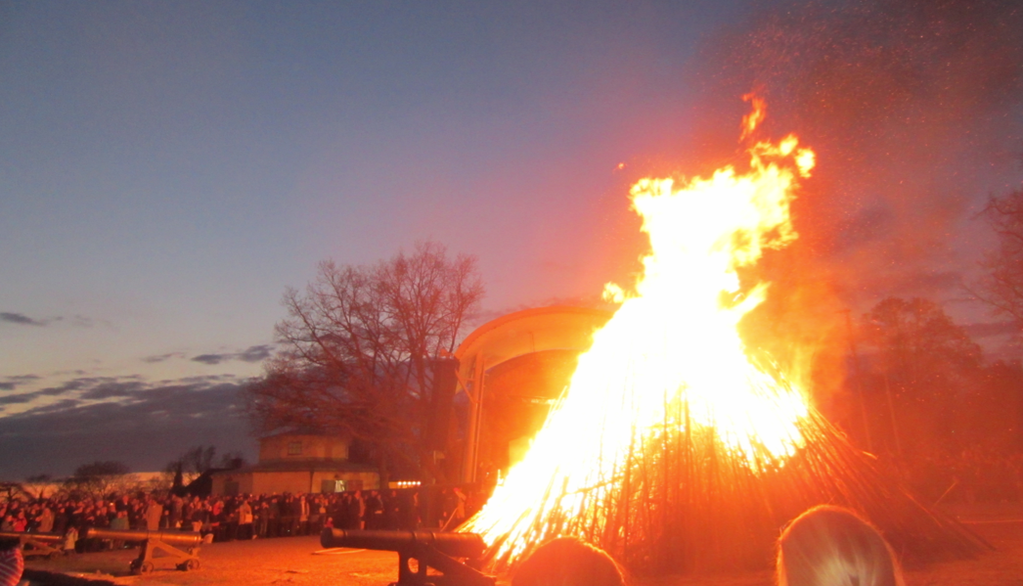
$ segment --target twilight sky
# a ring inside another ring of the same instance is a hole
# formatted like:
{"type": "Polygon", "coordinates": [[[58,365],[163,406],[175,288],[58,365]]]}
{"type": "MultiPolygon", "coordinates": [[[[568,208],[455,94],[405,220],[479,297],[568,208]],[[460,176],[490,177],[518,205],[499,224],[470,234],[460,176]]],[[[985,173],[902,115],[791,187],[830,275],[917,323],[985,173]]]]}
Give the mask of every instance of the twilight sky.
{"type": "Polygon", "coordinates": [[[986,197],[1019,188],[1023,156],[1019,10],[1010,2],[989,1],[973,12],[932,12],[921,2],[896,3],[906,11],[880,10],[881,2],[703,2],[223,2],[0,2],[0,442],[0,480],[42,473],[62,475],[94,459],[122,460],[136,470],[152,470],[197,443],[255,454],[238,409],[237,389],[271,351],[284,287],[305,285],[323,258],[354,264],[375,262],[428,237],[478,257],[488,291],[487,314],[598,294],[606,280],[626,281],[644,247],[626,197],[630,183],[646,174],[699,173],[734,159],[742,93],[754,88],[766,95],[777,135],[795,130],[818,150],[820,171],[795,222],[807,245],[793,253],[827,275],[831,303],[863,311],[885,295],[928,296],[964,324],[996,321],[961,291],[988,240],[975,216],[986,197]]]}

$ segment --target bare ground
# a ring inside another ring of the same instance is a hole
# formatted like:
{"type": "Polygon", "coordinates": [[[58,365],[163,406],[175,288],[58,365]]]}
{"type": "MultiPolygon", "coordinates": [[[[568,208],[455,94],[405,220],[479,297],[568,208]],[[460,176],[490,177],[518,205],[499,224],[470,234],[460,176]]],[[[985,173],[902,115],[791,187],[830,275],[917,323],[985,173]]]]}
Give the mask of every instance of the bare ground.
{"type": "MultiPolygon", "coordinates": [[[[34,584],[81,585],[118,584],[144,586],[208,586],[212,585],[251,586],[275,585],[296,586],[336,584],[346,586],[384,586],[397,579],[397,555],[393,553],[358,550],[321,550],[315,536],[220,543],[203,547],[200,555],[202,567],[195,571],[178,571],[171,559],[159,564],[152,574],[137,576],[129,574],[129,562],[138,555],[138,549],[74,555],[55,560],[33,559],[28,560],[25,577],[34,584]]],[[[947,509],[994,546],[996,550],[971,560],[944,562],[906,570],[907,586],[1023,586],[1023,505],[979,505],[947,509]]],[[[634,586],[772,586],[772,573],[763,571],[707,576],[673,576],[634,579],[634,586]]]]}

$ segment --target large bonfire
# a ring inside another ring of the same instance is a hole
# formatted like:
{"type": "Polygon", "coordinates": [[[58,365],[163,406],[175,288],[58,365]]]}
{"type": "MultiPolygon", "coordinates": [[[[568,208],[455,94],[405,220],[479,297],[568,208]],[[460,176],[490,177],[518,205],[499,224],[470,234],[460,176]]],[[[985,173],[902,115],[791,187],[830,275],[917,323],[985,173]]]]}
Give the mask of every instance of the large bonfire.
{"type": "Polygon", "coordinates": [[[870,457],[854,448],[810,406],[807,396],[771,365],[751,360],[736,328],[740,319],[765,299],[767,284],[740,287],[738,270],[756,263],[765,249],[783,247],[797,237],[788,212],[800,179],[810,176],[815,156],[791,135],[776,143],[750,140],[763,115],[763,103],[753,97],[754,111],[743,120],[743,139],[750,139],[748,171],[725,166],[706,179],[642,179],[631,190],[632,203],[650,240],[651,252],[643,258],[643,273],[630,296],[614,285],[608,288],[622,303],[608,324],[594,335],[592,348],[581,357],[568,389],[535,439],[525,460],[513,467],[483,509],[459,530],[482,533],[493,570],[507,569],[545,541],[558,536],[576,536],[605,548],[635,571],[674,572],[764,565],[771,556],[771,543],[784,523],[810,505],[828,502],[855,507],[883,527],[898,548],[911,555],[970,554],[981,545],[958,526],[932,514],[874,469],[870,457]]]}

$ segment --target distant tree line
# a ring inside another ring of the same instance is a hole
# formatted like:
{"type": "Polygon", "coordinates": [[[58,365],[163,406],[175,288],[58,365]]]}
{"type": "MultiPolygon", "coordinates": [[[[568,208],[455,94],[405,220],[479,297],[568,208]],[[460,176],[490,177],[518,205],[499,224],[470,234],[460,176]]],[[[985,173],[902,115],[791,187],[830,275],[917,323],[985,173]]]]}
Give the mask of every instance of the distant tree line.
{"type": "Polygon", "coordinates": [[[239,452],[229,452],[222,454],[219,460],[215,459],[217,447],[200,445],[190,448],[166,465],[161,475],[144,479],[132,472],[127,464],[114,460],[100,460],[80,465],[67,478],[55,478],[49,474],[39,474],[27,477],[24,483],[5,483],[8,491],[28,494],[27,485],[43,485],[62,493],[78,498],[84,497],[103,498],[112,493],[162,492],[183,486],[205,473],[217,469],[234,469],[245,465],[245,461],[239,452]]]}
{"type": "MultiPolygon", "coordinates": [[[[983,361],[981,347],[936,304],[924,299],[885,298],[855,322],[850,333],[852,348],[841,405],[832,405],[835,416],[863,447],[907,461],[940,453],[953,454],[974,450],[1013,453],[1023,451],[1023,368],[1018,360],[983,361]]],[[[1023,330],[1023,189],[991,200],[981,214],[996,236],[996,246],[983,257],[984,276],[968,290],[988,304],[995,315],[1006,317],[1016,324],[1015,344],[1020,344],[1019,332],[1023,330]]]]}

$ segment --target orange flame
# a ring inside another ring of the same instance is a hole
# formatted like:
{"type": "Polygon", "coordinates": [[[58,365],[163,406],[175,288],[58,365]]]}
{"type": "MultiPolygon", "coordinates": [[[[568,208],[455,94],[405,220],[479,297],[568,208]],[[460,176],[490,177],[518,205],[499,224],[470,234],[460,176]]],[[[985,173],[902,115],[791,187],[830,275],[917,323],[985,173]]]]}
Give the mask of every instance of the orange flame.
{"type": "Polygon", "coordinates": [[[752,93],[743,96],[743,100],[752,103],[753,109],[751,113],[743,117],[742,132],[740,136],[740,141],[752,135],[756,129],[766,116],[766,102],[752,93]]]}
{"type": "MultiPolygon", "coordinates": [[[[812,150],[798,148],[798,140],[790,135],[777,144],[758,142],[750,150],[750,171],[740,175],[730,166],[718,170],[709,178],[639,180],[631,190],[632,208],[641,216],[653,250],[642,259],[644,270],[633,295],[610,283],[604,295],[622,304],[604,328],[594,334],[593,345],[580,359],[565,395],[551,413],[524,460],[512,468],[484,509],[460,529],[481,533],[495,560],[510,563],[546,539],[563,535],[598,534],[616,521],[607,517],[605,503],[623,488],[618,480],[628,463],[670,429],[710,433],[735,462],[754,473],[782,465],[804,443],[796,423],[809,415],[806,400],[790,383],[752,364],[735,327],[743,316],[764,300],[768,286],[763,283],[743,292],[736,269],[756,263],[765,249],[783,247],[797,238],[788,214],[798,176],[807,176],[814,163],[812,150]]],[[[763,118],[763,101],[753,97],[754,112],[744,120],[744,138],[763,118]]]]}

